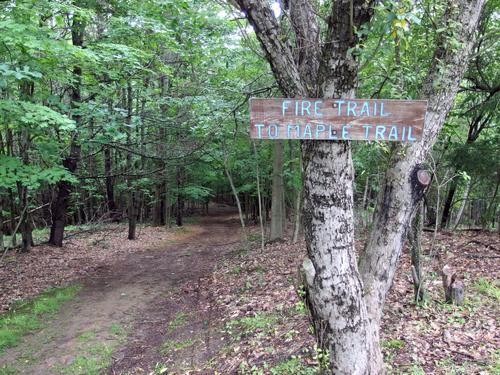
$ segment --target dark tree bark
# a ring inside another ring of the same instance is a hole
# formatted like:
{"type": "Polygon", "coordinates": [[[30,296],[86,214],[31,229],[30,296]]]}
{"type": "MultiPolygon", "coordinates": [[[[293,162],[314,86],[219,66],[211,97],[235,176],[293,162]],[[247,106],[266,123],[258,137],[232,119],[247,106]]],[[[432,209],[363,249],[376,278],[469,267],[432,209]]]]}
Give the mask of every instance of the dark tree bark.
{"type": "Polygon", "coordinates": [[[446,228],[449,222],[450,217],[451,213],[452,205],[454,197],[457,187],[457,183],[454,179],[450,185],[445,201],[441,220],[440,227],[442,229],[446,228]]]}
{"type": "MultiPolygon", "coordinates": [[[[69,201],[72,190],[72,186],[70,182],[66,181],[60,181],[57,185],[57,194],[52,206],[52,222],[49,240],[49,244],[60,247],[63,245],[64,231],[69,201]]],[[[80,160],[81,148],[78,138],[78,130],[81,125],[82,119],[81,114],[74,114],[73,118],[76,124],[76,130],[72,133],[69,155],[63,160],[63,167],[73,174],[76,172],[80,160]]],[[[80,66],[75,66],[73,69],[74,82],[71,88],[71,101],[73,109],[77,109],[78,105],[81,101],[81,80],[82,70],[80,66]]],[[[71,30],[72,40],[73,45],[79,47],[83,47],[84,24],[77,14],[74,14],[71,30]]]]}

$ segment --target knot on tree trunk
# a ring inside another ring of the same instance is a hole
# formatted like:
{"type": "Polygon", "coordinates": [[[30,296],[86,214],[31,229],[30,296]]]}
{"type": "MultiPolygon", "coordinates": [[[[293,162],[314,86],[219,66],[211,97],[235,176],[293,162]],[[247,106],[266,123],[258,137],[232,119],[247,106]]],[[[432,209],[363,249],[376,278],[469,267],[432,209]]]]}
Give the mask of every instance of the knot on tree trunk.
{"type": "Polygon", "coordinates": [[[423,169],[421,164],[417,164],[413,169],[410,175],[410,181],[412,188],[412,197],[414,202],[417,203],[421,200],[427,188],[431,182],[431,177],[429,173],[424,169],[423,169]]]}

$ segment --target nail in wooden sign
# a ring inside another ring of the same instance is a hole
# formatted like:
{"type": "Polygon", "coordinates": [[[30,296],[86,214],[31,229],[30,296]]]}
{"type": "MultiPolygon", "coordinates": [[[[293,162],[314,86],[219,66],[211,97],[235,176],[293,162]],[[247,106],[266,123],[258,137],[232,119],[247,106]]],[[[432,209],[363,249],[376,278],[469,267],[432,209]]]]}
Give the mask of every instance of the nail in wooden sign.
{"type": "Polygon", "coordinates": [[[317,99],[251,98],[250,103],[250,137],[256,139],[294,139],[317,140],[349,140],[415,142],[421,140],[427,105],[427,100],[377,100],[355,99],[317,99]]]}

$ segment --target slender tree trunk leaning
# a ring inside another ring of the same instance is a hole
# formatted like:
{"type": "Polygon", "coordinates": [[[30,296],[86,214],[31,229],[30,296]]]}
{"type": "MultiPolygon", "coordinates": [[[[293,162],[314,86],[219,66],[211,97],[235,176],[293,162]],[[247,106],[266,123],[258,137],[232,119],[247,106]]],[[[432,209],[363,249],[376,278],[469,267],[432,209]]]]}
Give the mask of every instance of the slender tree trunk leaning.
{"type": "Polygon", "coordinates": [[[282,240],[284,234],[285,213],[284,210],[284,191],[283,170],[284,162],[283,158],[284,148],[284,142],[281,140],[276,140],[273,144],[273,161],[272,184],[271,216],[270,241],[282,240]]]}
{"type": "Polygon", "coordinates": [[[411,228],[409,235],[409,244],[411,256],[411,261],[412,269],[411,267],[414,292],[414,301],[417,303],[423,302],[425,295],[425,286],[423,282],[423,271],[421,257],[423,225],[423,217],[424,211],[423,201],[421,201],[416,213],[415,213],[411,228]]]}
{"type": "Polygon", "coordinates": [[[444,203],[443,212],[441,218],[440,228],[444,230],[447,226],[449,222],[452,210],[452,206],[453,200],[457,187],[457,182],[455,179],[451,181],[447,196],[444,203]]]}
{"type": "MultiPolygon", "coordinates": [[[[382,374],[384,370],[379,343],[379,330],[383,306],[393,278],[412,216],[423,195],[424,186],[419,185],[417,175],[440,131],[467,66],[473,41],[484,0],[450,0],[442,23],[448,32],[439,34],[435,56],[421,96],[429,100],[429,111],[425,120],[425,129],[422,142],[409,145],[401,144],[395,158],[382,183],[372,230],[359,265],[354,252],[353,173],[350,142],[302,141],[304,200],[304,227],[308,256],[304,263],[307,297],[318,342],[329,354],[330,372],[334,374],[382,374]],[[450,35],[461,46],[450,48],[450,35]]],[[[286,37],[290,30],[282,30],[266,0],[235,0],[253,28],[284,96],[291,97],[353,98],[357,80],[357,63],[350,51],[358,42],[358,35],[353,30],[370,21],[374,3],[357,0],[333,0],[327,19],[327,30],[321,33],[314,2],[298,0],[283,3],[294,34],[294,46],[286,37]],[[326,38],[320,43],[320,35],[326,38]]]]}
{"type": "Polygon", "coordinates": [[[259,220],[261,235],[261,250],[264,251],[265,245],[265,235],[263,218],[262,205],[262,201],[260,183],[260,171],[259,167],[258,158],[257,148],[255,143],[256,142],[252,140],[256,169],[256,178],[257,192],[258,206],[259,220]]]}
{"type": "Polygon", "coordinates": [[[245,221],[240,200],[229,169],[226,156],[224,156],[224,169],[227,177],[230,184],[231,190],[235,200],[238,210],[238,211],[241,227],[246,241],[245,221]]]}
{"type": "Polygon", "coordinates": [[[471,179],[468,179],[466,183],[462,197],[461,204],[454,222],[453,226],[453,230],[456,230],[461,220],[468,198],[471,186],[471,179]]]}
{"type": "MultiPolygon", "coordinates": [[[[49,240],[49,244],[61,247],[63,243],[64,234],[64,230],[66,223],[66,218],[72,187],[71,183],[67,181],[60,181],[57,185],[57,194],[52,206],[52,222],[49,240]]],[[[78,132],[82,122],[82,117],[78,114],[73,114],[73,118],[76,124],[76,129],[73,133],[71,139],[69,155],[63,160],[63,167],[73,174],[76,172],[80,160],[81,148],[78,138],[78,132]]],[[[73,71],[74,80],[71,90],[71,98],[72,108],[76,109],[81,100],[81,80],[82,70],[80,66],[74,66],[73,71]]],[[[74,46],[83,47],[84,25],[77,14],[74,14],[71,30],[72,42],[74,46]]]]}

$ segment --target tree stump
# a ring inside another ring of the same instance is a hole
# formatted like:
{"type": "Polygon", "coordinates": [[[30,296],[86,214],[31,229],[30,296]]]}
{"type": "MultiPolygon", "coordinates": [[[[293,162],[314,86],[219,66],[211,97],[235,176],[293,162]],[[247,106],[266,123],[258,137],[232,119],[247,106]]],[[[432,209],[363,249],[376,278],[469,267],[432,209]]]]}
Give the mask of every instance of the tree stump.
{"type": "Polygon", "coordinates": [[[464,301],[464,284],[461,280],[457,279],[457,274],[453,272],[451,268],[447,265],[445,265],[442,270],[442,278],[443,286],[445,294],[445,301],[448,303],[452,303],[456,305],[462,305],[464,301]]]}

